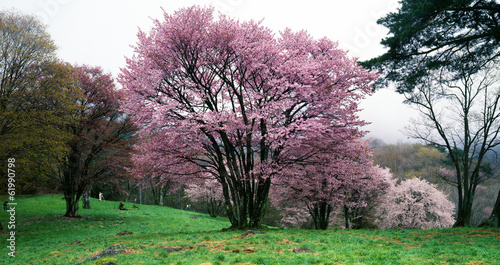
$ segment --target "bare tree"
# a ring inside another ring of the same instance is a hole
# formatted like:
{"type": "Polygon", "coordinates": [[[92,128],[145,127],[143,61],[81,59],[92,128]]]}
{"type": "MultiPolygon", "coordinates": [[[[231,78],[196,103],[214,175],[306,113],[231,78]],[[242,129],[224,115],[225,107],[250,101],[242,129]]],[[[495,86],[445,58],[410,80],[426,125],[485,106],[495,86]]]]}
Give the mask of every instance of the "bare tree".
{"type": "Polygon", "coordinates": [[[405,93],[406,102],[415,107],[421,114],[421,119],[413,121],[411,126],[406,128],[408,135],[425,142],[446,149],[454,168],[453,184],[457,187],[458,196],[457,219],[454,226],[465,226],[470,224],[473,201],[477,185],[488,177],[481,170],[487,161],[485,155],[500,144],[500,83],[496,66],[498,62],[491,62],[487,65],[480,65],[476,73],[472,75],[465,66],[458,81],[450,81],[449,74],[444,67],[439,73],[428,77],[427,82],[419,85],[412,91],[405,93]]]}

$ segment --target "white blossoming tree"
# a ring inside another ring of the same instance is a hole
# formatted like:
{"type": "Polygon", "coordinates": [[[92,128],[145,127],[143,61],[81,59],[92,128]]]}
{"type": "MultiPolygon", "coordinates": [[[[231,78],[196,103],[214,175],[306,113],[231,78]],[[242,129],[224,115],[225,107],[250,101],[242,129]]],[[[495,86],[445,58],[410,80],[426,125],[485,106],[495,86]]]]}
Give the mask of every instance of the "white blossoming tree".
{"type": "Polygon", "coordinates": [[[449,227],[454,224],[454,220],[453,215],[455,207],[453,203],[449,201],[444,193],[425,180],[416,178],[409,179],[391,188],[387,194],[387,202],[380,206],[378,210],[379,214],[378,225],[384,229],[398,228],[407,229],[415,228],[422,229],[449,227]]]}

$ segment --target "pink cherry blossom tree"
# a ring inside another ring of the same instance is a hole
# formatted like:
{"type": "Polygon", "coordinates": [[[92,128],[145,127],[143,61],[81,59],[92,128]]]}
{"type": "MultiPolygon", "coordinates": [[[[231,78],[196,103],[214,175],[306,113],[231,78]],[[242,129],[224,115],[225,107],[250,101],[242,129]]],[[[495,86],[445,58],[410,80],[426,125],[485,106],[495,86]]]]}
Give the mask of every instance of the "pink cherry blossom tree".
{"type": "Polygon", "coordinates": [[[193,201],[203,204],[205,206],[208,213],[212,218],[218,216],[221,211],[224,204],[224,198],[221,185],[216,179],[212,178],[206,180],[199,184],[190,184],[185,190],[186,196],[193,201]]]}
{"type": "Polygon", "coordinates": [[[387,195],[387,202],[381,205],[378,211],[380,218],[378,221],[379,226],[384,229],[397,228],[407,229],[416,228],[424,229],[435,228],[449,227],[453,225],[455,221],[453,216],[455,205],[449,201],[444,193],[428,182],[417,178],[413,178],[404,181],[390,189],[387,195]]]}
{"type": "Polygon", "coordinates": [[[367,161],[368,165],[367,171],[363,174],[358,175],[359,177],[357,184],[352,186],[350,191],[350,195],[343,203],[343,210],[346,228],[353,228],[357,229],[362,228],[372,228],[376,227],[375,223],[377,207],[387,202],[385,194],[396,184],[396,180],[388,168],[381,168],[380,166],[371,164],[371,161],[367,161]]]}
{"type": "Polygon", "coordinates": [[[311,217],[309,212],[308,212],[306,207],[302,207],[298,206],[300,207],[287,207],[283,208],[282,212],[282,218],[280,221],[280,223],[282,227],[293,228],[303,228],[307,224],[311,217]]]}
{"type": "Polygon", "coordinates": [[[371,84],[377,75],[364,70],[332,41],[326,38],[315,40],[304,31],[298,32],[286,30],[277,35],[256,21],[240,22],[225,16],[214,18],[213,9],[194,6],[169,14],[165,13],[163,21],[157,21],[149,34],[140,30],[134,56],[128,59],[119,79],[128,97],[124,102],[125,110],[134,114],[135,123],[141,128],[140,135],[145,137],[141,148],[143,156],[137,156],[136,165],[151,165],[155,171],[182,182],[209,173],[221,184],[226,212],[234,229],[258,228],[265,210],[272,179],[280,178],[285,167],[299,163],[305,164],[319,151],[318,145],[328,146],[347,139],[360,137],[363,133],[357,128],[365,124],[357,115],[359,100],[371,92],[371,84]]]}
{"type": "Polygon", "coordinates": [[[359,227],[368,216],[369,209],[382,202],[382,196],[387,188],[393,185],[392,175],[387,170],[373,165],[371,151],[367,143],[360,140],[346,139],[333,146],[328,146],[326,150],[316,156],[317,161],[304,166],[298,165],[288,170],[284,176],[276,180],[274,185],[276,190],[273,194],[274,203],[278,205],[289,206],[291,200],[295,202],[295,206],[305,205],[313,220],[315,229],[327,229],[330,222],[331,213],[335,210],[343,211],[346,228],[359,227]]]}

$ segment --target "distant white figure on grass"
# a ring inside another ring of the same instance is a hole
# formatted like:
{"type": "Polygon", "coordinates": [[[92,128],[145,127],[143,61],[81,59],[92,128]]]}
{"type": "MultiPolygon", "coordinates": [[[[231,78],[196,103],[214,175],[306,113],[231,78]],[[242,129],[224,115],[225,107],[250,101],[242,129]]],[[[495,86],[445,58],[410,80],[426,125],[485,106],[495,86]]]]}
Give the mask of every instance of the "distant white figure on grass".
{"type": "Polygon", "coordinates": [[[103,193],[101,192],[99,192],[99,201],[100,201],[104,200],[103,193]]]}

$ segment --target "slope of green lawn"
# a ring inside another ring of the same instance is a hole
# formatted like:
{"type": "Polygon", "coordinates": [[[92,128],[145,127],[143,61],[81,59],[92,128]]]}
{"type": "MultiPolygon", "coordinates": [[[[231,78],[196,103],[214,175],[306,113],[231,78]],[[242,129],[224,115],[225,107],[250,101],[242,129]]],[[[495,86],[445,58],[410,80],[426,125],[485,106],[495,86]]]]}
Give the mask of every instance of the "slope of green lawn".
{"type": "Polygon", "coordinates": [[[3,210],[0,216],[4,229],[1,234],[0,242],[4,242],[1,251],[0,263],[11,264],[101,264],[112,261],[116,264],[300,264],[500,264],[500,229],[487,229],[471,228],[419,230],[347,230],[331,229],[323,231],[292,229],[264,229],[265,234],[253,234],[242,238],[243,231],[221,231],[231,225],[225,218],[212,218],[207,215],[157,206],[139,205],[139,209],[132,209],[132,204],[124,203],[128,211],[118,211],[119,202],[91,200],[92,210],[80,209],[81,218],[62,218],[66,206],[60,195],[50,196],[18,196],[16,210],[15,258],[8,256],[9,230],[7,226],[8,213],[3,210]],[[114,245],[118,255],[94,257],[114,245]],[[295,253],[294,248],[305,247],[316,253],[295,253]]]}

